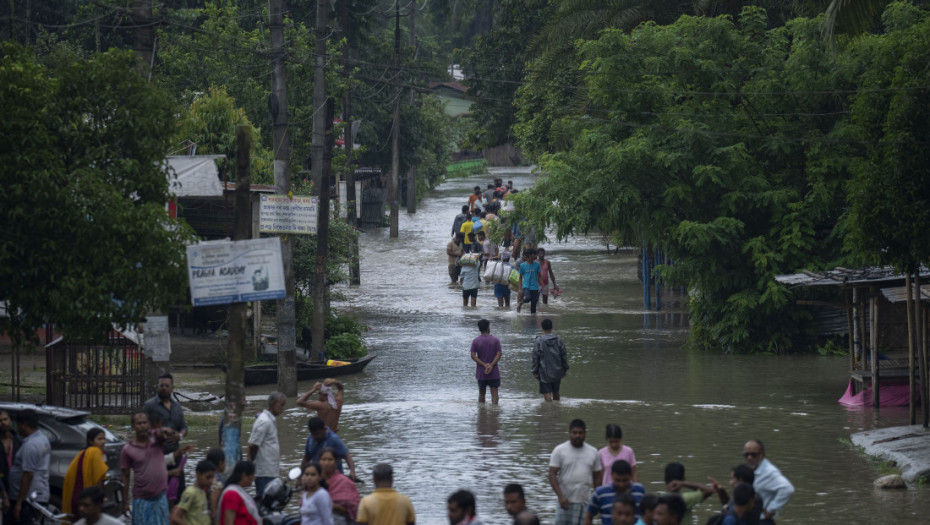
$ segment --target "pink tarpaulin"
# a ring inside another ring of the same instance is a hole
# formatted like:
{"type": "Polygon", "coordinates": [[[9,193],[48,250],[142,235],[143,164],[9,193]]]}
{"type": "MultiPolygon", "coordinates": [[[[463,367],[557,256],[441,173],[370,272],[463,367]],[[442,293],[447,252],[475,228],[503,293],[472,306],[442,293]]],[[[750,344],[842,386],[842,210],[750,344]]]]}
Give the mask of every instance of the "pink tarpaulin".
{"type": "MultiPolygon", "coordinates": [[[[879,398],[880,406],[907,406],[909,403],[909,388],[907,384],[901,385],[879,385],[879,398]]],[[[872,388],[868,387],[858,394],[853,394],[853,383],[850,379],[846,392],[838,401],[841,404],[848,406],[870,406],[872,401],[872,388]]]]}

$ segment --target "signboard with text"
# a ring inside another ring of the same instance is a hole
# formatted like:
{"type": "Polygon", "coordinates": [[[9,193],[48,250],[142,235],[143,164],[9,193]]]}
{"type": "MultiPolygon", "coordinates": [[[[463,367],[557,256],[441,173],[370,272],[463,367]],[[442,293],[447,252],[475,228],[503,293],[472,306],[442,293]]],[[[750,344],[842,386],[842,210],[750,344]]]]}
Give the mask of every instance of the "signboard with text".
{"type": "Polygon", "coordinates": [[[277,299],[285,298],[285,287],[280,238],[271,237],[239,241],[209,241],[187,246],[187,260],[192,302],[193,306],[198,306],[277,299]]]}
{"type": "Polygon", "coordinates": [[[318,197],[296,196],[290,198],[285,195],[262,195],[260,199],[259,226],[259,233],[302,234],[317,234],[318,197]]]}

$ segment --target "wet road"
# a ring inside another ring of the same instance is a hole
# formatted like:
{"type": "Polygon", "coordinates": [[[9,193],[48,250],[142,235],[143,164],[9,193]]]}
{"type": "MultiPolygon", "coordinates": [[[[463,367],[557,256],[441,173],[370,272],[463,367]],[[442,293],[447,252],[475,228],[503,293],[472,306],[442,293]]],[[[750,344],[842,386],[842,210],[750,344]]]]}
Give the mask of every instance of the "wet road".
{"type": "MultiPolygon", "coordinates": [[[[608,255],[598,239],[578,239],[545,245],[564,295],[534,316],[498,308],[490,286],[482,285],[475,310],[462,308],[460,288],[449,288],[444,249],[453,218],[475,184],[486,185],[494,175],[513,180],[517,189],[530,187],[536,178],[527,170],[513,170],[447,182],[427,196],[416,215],[400,214],[400,239],[389,239],[387,229],[370,229],[361,236],[362,286],[337,288],[344,298],[333,303],[339,310],[357,315],[370,327],[365,343],[379,356],[362,374],[346,378],[347,400],[340,427],[370,491],[370,468],[380,461],[394,464],[396,488],[411,497],[421,524],[445,524],[445,497],[462,487],[477,495],[478,512],[489,524],[508,523],[500,490],[511,481],[524,485],[529,505],[550,523],[557,504],[546,477],[551,449],[568,438],[568,421],[579,417],[588,423],[588,443],[604,447],[603,428],[608,422],[622,425],[625,443],[635,449],[640,477],[648,492],[661,491],[664,465],[673,460],[685,464],[688,480],[727,479],[730,467],[742,462],[742,445],[749,437],[765,440],[769,457],[791,479],[797,490],[779,523],[915,523],[930,514],[930,502],[922,489],[882,493],[871,488],[878,469],[846,443],[851,431],[907,422],[907,409],[847,410],[835,402],[845,391],[847,360],[816,356],[732,356],[689,353],[682,348],[688,332],[681,311],[644,312],[635,254],[608,255]],[[562,384],[563,401],[544,405],[529,370],[530,353],[540,320],[550,317],[569,348],[571,369],[562,384]],[[467,352],[480,318],[487,318],[503,345],[501,405],[478,406],[473,364],[467,352]]],[[[299,463],[307,416],[302,410],[289,409],[279,427],[285,464],[299,463]]],[[[715,497],[694,511],[695,523],[703,523],[716,505],[715,497]]],[[[254,396],[271,390],[249,389],[254,396]]]]}

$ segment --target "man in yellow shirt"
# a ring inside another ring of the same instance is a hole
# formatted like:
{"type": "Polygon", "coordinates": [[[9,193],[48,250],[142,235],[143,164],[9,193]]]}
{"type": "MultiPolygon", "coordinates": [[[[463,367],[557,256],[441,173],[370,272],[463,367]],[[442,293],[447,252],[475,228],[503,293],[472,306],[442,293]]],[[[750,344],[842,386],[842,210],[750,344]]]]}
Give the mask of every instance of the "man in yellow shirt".
{"type": "Polygon", "coordinates": [[[382,463],[375,466],[373,472],[375,491],[361,499],[359,506],[356,520],[357,524],[382,525],[414,525],[415,521],[414,509],[411,500],[405,495],[401,494],[392,488],[393,482],[393,474],[392,467],[388,464],[382,463]]]}

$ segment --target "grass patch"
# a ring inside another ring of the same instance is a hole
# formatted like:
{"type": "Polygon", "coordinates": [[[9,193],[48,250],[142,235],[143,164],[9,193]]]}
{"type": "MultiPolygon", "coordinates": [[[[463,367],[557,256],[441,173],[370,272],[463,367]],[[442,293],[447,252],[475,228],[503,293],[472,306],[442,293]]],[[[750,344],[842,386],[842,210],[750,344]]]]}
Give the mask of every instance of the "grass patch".
{"type": "MultiPolygon", "coordinates": [[[[184,416],[190,432],[191,430],[206,431],[211,431],[217,428],[223,415],[219,413],[193,413],[187,412],[184,416]]],[[[108,427],[128,427],[130,422],[129,416],[123,415],[92,415],[88,418],[101,425],[108,427]]],[[[254,422],[254,417],[243,414],[242,421],[242,428],[250,428],[254,422]]]]}
{"type": "Polygon", "coordinates": [[[888,475],[901,475],[902,471],[901,470],[894,461],[883,460],[866,453],[864,448],[853,444],[849,438],[839,438],[838,441],[843,444],[853,449],[862,457],[871,463],[880,477],[888,475]]]}

